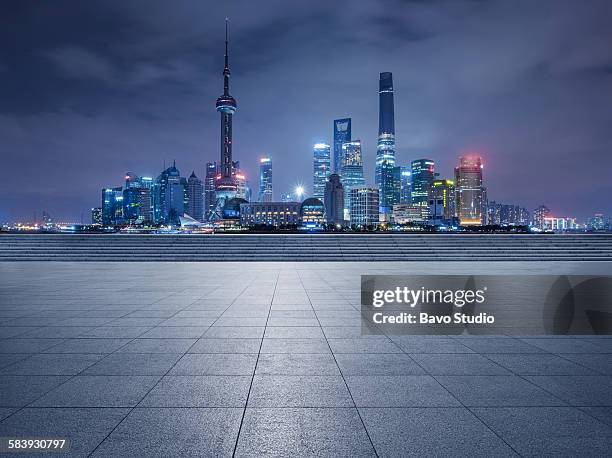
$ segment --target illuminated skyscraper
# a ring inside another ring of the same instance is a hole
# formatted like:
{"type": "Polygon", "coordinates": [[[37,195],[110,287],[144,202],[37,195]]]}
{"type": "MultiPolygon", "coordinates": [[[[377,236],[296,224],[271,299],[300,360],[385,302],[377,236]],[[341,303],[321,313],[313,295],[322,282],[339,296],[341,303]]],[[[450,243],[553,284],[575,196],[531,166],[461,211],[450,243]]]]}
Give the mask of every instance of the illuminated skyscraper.
{"type": "Polygon", "coordinates": [[[376,159],[375,180],[376,184],[380,184],[382,164],[386,161],[390,167],[395,166],[395,141],[393,84],[391,72],[380,73],[379,88],[379,127],[377,149],[376,159]]]}
{"type": "Polygon", "coordinates": [[[204,217],[204,213],[203,211],[204,207],[203,198],[204,190],[202,181],[196,176],[193,170],[192,173],[187,181],[187,191],[188,197],[187,214],[198,221],[203,221],[204,217]]]}
{"type": "Polygon", "coordinates": [[[434,166],[434,161],[429,159],[418,159],[411,162],[411,200],[412,204],[428,207],[429,203],[429,193],[435,177],[434,166]]]}
{"type": "Polygon", "coordinates": [[[268,157],[260,159],[259,194],[259,202],[273,202],[273,185],[272,178],[273,180],[272,169],[272,162],[271,158],[268,157]]]}
{"type": "Polygon", "coordinates": [[[349,215],[350,189],[365,185],[363,170],[363,162],[361,144],[360,139],[342,144],[342,156],[340,177],[344,190],[344,197],[345,219],[348,220],[349,215]]]}
{"type": "Polygon", "coordinates": [[[442,180],[433,180],[429,198],[430,212],[430,217],[436,224],[440,222],[450,222],[455,216],[455,188],[454,181],[443,179],[442,180]]]}
{"type": "Polygon", "coordinates": [[[401,203],[402,181],[402,177],[401,175],[403,167],[399,166],[395,166],[392,171],[393,177],[393,205],[401,203]]]}
{"type": "Polygon", "coordinates": [[[480,225],[484,224],[485,218],[483,214],[483,191],[482,166],[481,158],[477,156],[464,156],[460,158],[459,165],[455,169],[456,197],[456,213],[461,225],[480,225]]]}
{"type": "Polygon", "coordinates": [[[548,207],[544,205],[540,205],[540,206],[533,210],[532,217],[532,226],[539,229],[544,229],[544,219],[548,217],[551,213],[548,207]]]}
{"type": "Polygon", "coordinates": [[[216,178],[218,174],[218,168],[216,162],[208,162],[206,165],[206,174],[204,184],[204,215],[207,220],[210,219],[215,209],[216,199],[215,184],[216,178]]]}
{"type": "Polygon", "coordinates": [[[399,203],[404,204],[408,204],[412,203],[411,198],[411,167],[401,166],[400,169],[400,199],[399,203]]]}
{"type": "Polygon", "coordinates": [[[173,162],[173,165],[164,170],[158,177],[152,189],[153,209],[153,218],[155,223],[160,224],[179,224],[179,217],[184,215],[185,207],[185,187],[181,180],[180,173],[173,162]]]}
{"type": "Polygon", "coordinates": [[[233,175],[236,185],[236,192],[235,197],[249,201],[250,199],[250,190],[248,186],[247,178],[245,173],[240,167],[240,161],[233,161],[233,175]]]}
{"type": "Polygon", "coordinates": [[[91,222],[92,224],[101,225],[102,223],[102,208],[100,207],[93,207],[95,208],[91,208],[91,222]]]}
{"type": "Polygon", "coordinates": [[[351,118],[340,119],[334,120],[333,129],[333,145],[334,149],[333,154],[333,159],[334,173],[340,174],[342,155],[342,145],[351,141],[351,118]]]}
{"type": "Polygon", "coordinates": [[[331,172],[330,145],[323,143],[316,143],[313,148],[314,167],[313,170],[313,196],[318,199],[322,200],[324,196],[326,182],[331,172]]]}
{"type": "Polygon", "coordinates": [[[137,186],[131,186],[125,188],[123,191],[123,217],[125,223],[136,224],[148,223],[152,221],[151,208],[151,198],[150,189],[137,186]]]}
{"type": "Polygon", "coordinates": [[[237,185],[234,175],[232,155],[232,119],[237,107],[236,100],[229,94],[229,82],[230,74],[228,48],[228,25],[226,18],[225,41],[225,63],[223,72],[224,82],[224,93],[216,100],[216,109],[221,115],[221,139],[220,172],[215,182],[216,203],[212,219],[221,219],[224,205],[230,199],[236,197],[237,185]]]}
{"type": "Polygon", "coordinates": [[[400,168],[390,165],[388,162],[384,161],[380,169],[381,173],[379,188],[380,188],[380,206],[379,211],[381,214],[384,221],[389,221],[393,209],[393,205],[399,203],[400,170],[400,168]]]}
{"type": "Polygon", "coordinates": [[[379,224],[379,189],[376,187],[367,187],[363,186],[350,189],[350,222],[351,226],[374,226],[379,224]]]}
{"type": "Polygon", "coordinates": [[[118,187],[114,188],[106,188],[102,190],[102,224],[106,226],[114,225],[122,222],[123,212],[123,200],[122,187],[118,187]]]}
{"type": "Polygon", "coordinates": [[[152,206],[151,195],[152,179],[149,177],[140,177],[136,174],[132,172],[127,172],[125,176],[125,188],[123,191],[123,219],[125,223],[136,224],[150,223],[152,220],[152,206]]]}

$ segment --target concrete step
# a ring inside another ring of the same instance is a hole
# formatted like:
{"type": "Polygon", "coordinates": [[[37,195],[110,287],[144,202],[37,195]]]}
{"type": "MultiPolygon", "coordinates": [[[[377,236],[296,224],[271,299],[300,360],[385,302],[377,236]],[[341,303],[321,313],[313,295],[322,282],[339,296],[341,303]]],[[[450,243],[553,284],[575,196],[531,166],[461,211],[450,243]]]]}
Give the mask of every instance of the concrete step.
{"type": "Polygon", "coordinates": [[[163,235],[90,234],[86,235],[60,234],[0,234],[0,261],[191,261],[195,262],[216,261],[434,261],[492,261],[532,261],[537,260],[560,261],[612,261],[612,234],[593,235],[448,234],[264,234],[163,235]]]}

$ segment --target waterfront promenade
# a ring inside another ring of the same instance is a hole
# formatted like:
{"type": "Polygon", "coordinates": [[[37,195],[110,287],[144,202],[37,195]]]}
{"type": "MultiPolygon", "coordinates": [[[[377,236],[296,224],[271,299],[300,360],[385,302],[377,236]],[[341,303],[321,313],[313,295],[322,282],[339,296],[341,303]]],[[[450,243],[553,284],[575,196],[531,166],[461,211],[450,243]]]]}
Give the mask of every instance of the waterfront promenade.
{"type": "MultiPolygon", "coordinates": [[[[525,250],[532,260],[478,261],[262,262],[122,262],[91,259],[87,262],[0,261],[0,437],[68,438],[71,456],[179,456],[188,455],[253,456],[454,456],[607,455],[612,445],[612,338],[599,336],[566,337],[552,336],[361,336],[360,299],[360,274],[510,274],[533,275],[576,274],[611,274],[612,264],[604,249],[588,253],[599,261],[551,261],[525,250]]],[[[156,238],[172,241],[165,258],[175,260],[183,238],[156,238]]],[[[586,250],[593,237],[578,244],[586,250]]],[[[137,240],[116,235],[113,240],[137,240]]]]}

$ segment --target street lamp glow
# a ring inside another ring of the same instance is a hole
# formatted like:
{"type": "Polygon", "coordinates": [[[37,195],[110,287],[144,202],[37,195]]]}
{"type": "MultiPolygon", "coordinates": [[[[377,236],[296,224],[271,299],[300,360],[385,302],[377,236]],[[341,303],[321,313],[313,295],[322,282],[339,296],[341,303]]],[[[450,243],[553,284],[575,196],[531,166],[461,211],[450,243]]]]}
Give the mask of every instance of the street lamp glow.
{"type": "Polygon", "coordinates": [[[303,186],[299,185],[295,187],[295,194],[299,200],[304,195],[305,191],[303,186]]]}

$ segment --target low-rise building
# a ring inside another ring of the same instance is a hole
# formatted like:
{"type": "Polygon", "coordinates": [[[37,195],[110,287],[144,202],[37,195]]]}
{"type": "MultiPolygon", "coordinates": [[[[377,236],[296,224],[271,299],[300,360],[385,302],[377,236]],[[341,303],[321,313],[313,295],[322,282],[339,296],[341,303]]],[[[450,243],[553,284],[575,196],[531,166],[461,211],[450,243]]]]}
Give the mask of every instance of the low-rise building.
{"type": "Polygon", "coordinates": [[[274,227],[294,225],[300,224],[300,216],[301,202],[253,202],[249,203],[244,203],[240,205],[240,226],[251,227],[258,225],[274,226],[274,227]]]}

